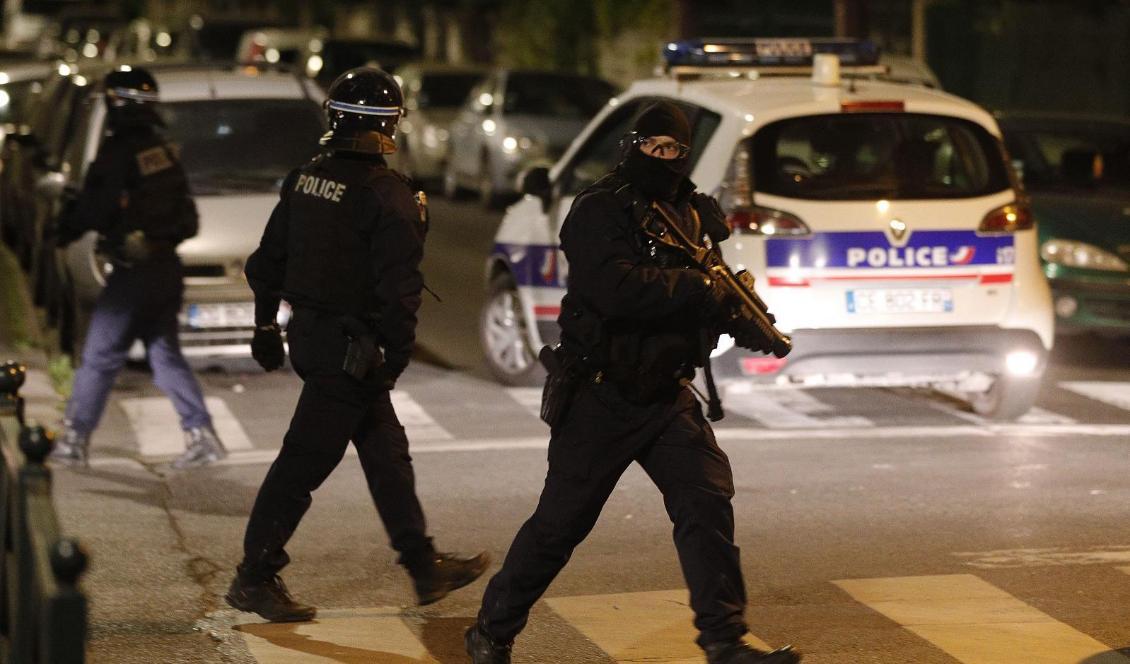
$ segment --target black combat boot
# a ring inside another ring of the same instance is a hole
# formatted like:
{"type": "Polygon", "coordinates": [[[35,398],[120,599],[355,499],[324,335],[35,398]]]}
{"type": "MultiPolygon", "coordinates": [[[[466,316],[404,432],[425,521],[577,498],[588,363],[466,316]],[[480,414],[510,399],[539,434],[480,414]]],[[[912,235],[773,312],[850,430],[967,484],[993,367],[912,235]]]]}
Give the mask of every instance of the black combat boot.
{"type": "Polygon", "coordinates": [[[801,661],[801,655],[789,646],[785,646],[771,652],[767,652],[754,648],[742,641],[737,641],[708,644],[704,647],[707,657],[708,664],[794,664],[801,661]]]}
{"type": "Polygon", "coordinates": [[[511,643],[496,643],[477,623],[466,630],[464,640],[466,651],[471,658],[472,664],[511,664],[511,643]]]}
{"type": "Polygon", "coordinates": [[[280,577],[276,575],[266,582],[246,582],[238,573],[225,596],[227,603],[238,610],[255,613],[271,622],[298,622],[312,620],[316,614],[316,608],[298,603],[292,597],[280,577]]]}
{"type": "Polygon", "coordinates": [[[419,605],[423,606],[442,600],[448,593],[471,583],[481,576],[490,564],[490,557],[486,552],[482,552],[472,557],[466,558],[452,554],[433,551],[405,565],[413,579],[419,605]]]}

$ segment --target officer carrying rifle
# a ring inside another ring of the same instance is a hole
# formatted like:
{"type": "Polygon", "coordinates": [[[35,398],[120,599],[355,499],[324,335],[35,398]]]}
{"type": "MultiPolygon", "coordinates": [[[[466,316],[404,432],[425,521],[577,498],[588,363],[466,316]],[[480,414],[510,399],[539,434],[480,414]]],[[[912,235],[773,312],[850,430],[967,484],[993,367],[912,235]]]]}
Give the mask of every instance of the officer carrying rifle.
{"type": "MultiPolygon", "coordinates": [[[[529,611],[591,530],[619,478],[632,462],[639,463],[659,489],[674,525],[674,539],[689,592],[700,644],[710,664],[791,664],[801,657],[789,647],[766,653],[744,643],[746,594],[734,534],[732,471],[689,385],[697,367],[704,367],[721,331],[751,349],[786,354],[790,341],[777,331],[747,278],[731,274],[712,247],[730,234],[716,201],[695,191],[689,179],[691,128],[680,107],[660,101],[643,110],[622,143],[623,158],[617,168],[577,197],[560,233],[561,245],[571,270],[559,320],[563,341],[557,349],[543,349],[542,357],[550,372],[543,397],[543,416],[551,427],[548,475],[537,509],[516,535],[501,570],[489,582],[476,623],[465,633],[465,646],[474,664],[509,664],[512,641],[527,623],[529,611]]],[[[716,395],[711,388],[711,416],[722,416],[716,395]]]]}

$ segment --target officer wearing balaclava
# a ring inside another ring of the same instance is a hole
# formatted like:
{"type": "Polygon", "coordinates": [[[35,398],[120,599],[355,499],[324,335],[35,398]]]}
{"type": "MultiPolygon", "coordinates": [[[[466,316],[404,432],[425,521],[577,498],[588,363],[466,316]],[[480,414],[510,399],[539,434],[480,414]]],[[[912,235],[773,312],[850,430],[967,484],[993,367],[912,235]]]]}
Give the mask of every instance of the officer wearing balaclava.
{"type": "Polygon", "coordinates": [[[705,358],[701,341],[718,297],[716,286],[688,264],[685,256],[643,231],[643,222],[655,200],[672,207],[688,235],[707,246],[729,236],[715,200],[697,192],[689,179],[692,129],[680,107],[661,101],[643,110],[622,142],[622,160],[614,170],[578,196],[563,225],[559,239],[569,265],[569,281],[558,322],[562,330],[562,346],[542,359],[550,369],[542,415],[551,425],[547,481],[534,513],[518,532],[500,572],[489,582],[476,623],[465,633],[465,645],[474,664],[509,664],[512,641],[526,624],[529,611],[593,527],[604,504],[628,465],[639,463],[659,489],[674,525],[675,544],[689,589],[699,639],[710,664],[789,664],[800,659],[789,647],[768,654],[742,643],[746,597],[734,534],[732,471],[686,381],[705,358]]]}

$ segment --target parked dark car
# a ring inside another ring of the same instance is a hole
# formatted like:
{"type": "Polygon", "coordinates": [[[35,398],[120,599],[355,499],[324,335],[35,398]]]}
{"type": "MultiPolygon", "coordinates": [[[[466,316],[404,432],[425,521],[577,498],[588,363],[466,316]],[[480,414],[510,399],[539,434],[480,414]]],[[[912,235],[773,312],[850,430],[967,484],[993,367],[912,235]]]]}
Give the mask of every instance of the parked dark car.
{"type": "Polygon", "coordinates": [[[1007,147],[1031,197],[1032,204],[1038,223],[1041,259],[1053,292],[1057,332],[1094,332],[1110,335],[1130,336],[1130,120],[1030,113],[1004,115],[999,118],[1007,147]]]}

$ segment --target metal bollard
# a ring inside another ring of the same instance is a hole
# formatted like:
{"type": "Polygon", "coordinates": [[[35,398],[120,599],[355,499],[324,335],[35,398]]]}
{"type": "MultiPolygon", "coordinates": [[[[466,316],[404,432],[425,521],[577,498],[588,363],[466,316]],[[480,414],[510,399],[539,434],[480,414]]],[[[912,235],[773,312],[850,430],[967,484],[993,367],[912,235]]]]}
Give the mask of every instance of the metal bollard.
{"type": "Polygon", "coordinates": [[[18,393],[25,381],[26,375],[26,366],[16,361],[7,361],[0,365],[0,416],[14,416],[22,424],[24,420],[23,402],[18,393]]]}

